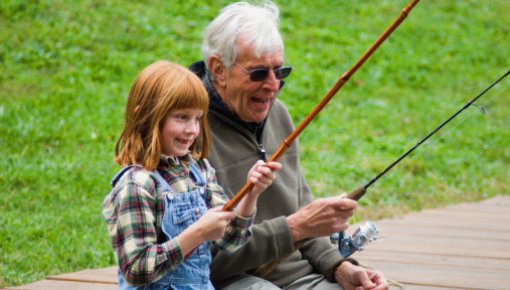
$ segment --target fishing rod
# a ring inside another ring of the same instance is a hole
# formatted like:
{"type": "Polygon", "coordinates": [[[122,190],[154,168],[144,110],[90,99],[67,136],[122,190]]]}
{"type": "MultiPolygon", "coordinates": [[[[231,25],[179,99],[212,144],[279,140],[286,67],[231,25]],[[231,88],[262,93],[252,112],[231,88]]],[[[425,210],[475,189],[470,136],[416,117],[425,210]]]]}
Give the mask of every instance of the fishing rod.
{"type": "MultiPolygon", "coordinates": [[[[283,142],[269,160],[269,162],[276,161],[289,149],[291,145],[299,135],[307,126],[320,112],[351,77],[379,47],[403,21],[418,2],[420,0],[411,0],[411,2],[403,9],[401,13],[394,21],[377,39],[373,44],[358,60],[351,68],[342,75],[314,109],[309,114],[294,130],[283,142]]],[[[223,210],[227,211],[231,211],[249,191],[253,188],[254,184],[249,181],[239,190],[237,194],[224,205],[223,210]]]]}
{"type": "Polygon", "coordinates": [[[365,185],[351,192],[347,197],[351,199],[358,200],[365,194],[367,189],[394,167],[421,145],[426,141],[433,135],[441,129],[452,120],[469,107],[482,96],[496,85],[502,80],[510,74],[510,70],[509,70],[484,90],[475,97],[468,102],[460,109],[452,115],[445,121],[438,126],[406,152],[376,176],[372,179],[365,185]]]}
{"type": "MultiPolygon", "coordinates": [[[[368,188],[422,144],[452,120],[465,110],[501,81],[510,74],[510,70],[509,70],[479,94],[468,102],[460,109],[428,134],[400,157],[372,179],[365,185],[356,189],[345,197],[355,200],[359,200],[366,192],[368,188]]],[[[338,247],[340,254],[343,258],[347,258],[357,251],[363,250],[366,243],[377,239],[377,228],[375,224],[369,221],[367,221],[356,230],[352,236],[348,236],[346,237],[344,232],[335,233],[330,236],[331,242],[338,244],[338,247]]],[[[280,258],[257,269],[256,274],[262,277],[264,277],[270,273],[282,260],[289,256],[285,256],[280,258]]],[[[295,243],[295,248],[302,246],[303,241],[295,243]]]]}
{"type": "MultiPolygon", "coordinates": [[[[419,0],[411,0],[404,8],[399,15],[356,62],[352,67],[343,74],[315,108],[311,112],[282,143],[275,153],[271,157],[269,161],[276,161],[286,152],[293,142],[318,113],[319,113],[350,78],[380,46],[405,19],[413,8],[415,7],[419,0]]],[[[249,191],[254,187],[249,181],[241,189],[230,201],[225,204],[223,210],[232,210],[235,206],[244,196],[249,191]]],[[[279,258],[256,269],[256,276],[264,277],[270,273],[278,264],[290,255],[279,257],[279,258]]],[[[344,238],[342,233],[336,235],[343,238],[339,240],[339,250],[341,245],[345,245],[350,246],[359,244],[354,242],[359,239],[344,238]]],[[[294,250],[298,249],[304,244],[304,240],[294,243],[294,250]]],[[[364,237],[371,233],[371,231],[362,231],[363,235],[357,235],[360,237],[364,237]]],[[[371,223],[367,229],[373,229],[371,223]]],[[[361,250],[362,245],[356,248],[361,250]]],[[[364,229],[368,227],[362,227],[359,229],[364,229]]],[[[373,239],[373,235],[369,237],[373,239]]]]}
{"type": "MultiPolygon", "coordinates": [[[[358,200],[366,193],[367,189],[410,154],[447,124],[469,107],[506,77],[510,74],[510,70],[509,70],[490,85],[484,90],[468,102],[461,108],[433,130],[397,159],[372,179],[365,185],[352,191],[347,197],[354,200],[358,200]]],[[[350,237],[346,238],[344,232],[332,234],[330,238],[333,243],[338,243],[339,251],[343,258],[348,257],[357,251],[363,250],[364,244],[374,240],[377,238],[377,227],[371,222],[366,222],[350,237]]]]}

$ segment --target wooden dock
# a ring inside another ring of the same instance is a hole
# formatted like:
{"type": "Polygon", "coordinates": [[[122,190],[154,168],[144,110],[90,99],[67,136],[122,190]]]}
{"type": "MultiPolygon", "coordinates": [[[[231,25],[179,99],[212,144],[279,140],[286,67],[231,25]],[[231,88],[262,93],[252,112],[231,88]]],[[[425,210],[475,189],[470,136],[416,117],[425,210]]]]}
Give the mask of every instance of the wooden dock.
{"type": "MultiPolygon", "coordinates": [[[[510,289],[510,196],[500,196],[480,202],[460,204],[439,209],[432,209],[406,215],[402,217],[376,221],[381,239],[367,245],[365,251],[357,253],[353,256],[366,265],[382,271],[388,280],[398,282],[391,285],[390,289],[510,289]]],[[[92,289],[96,290],[109,289],[117,289],[116,266],[102,269],[89,269],[77,272],[48,277],[44,280],[22,286],[10,287],[5,289],[24,289],[28,290],[43,289],[68,289],[79,290],[92,289]]]]}

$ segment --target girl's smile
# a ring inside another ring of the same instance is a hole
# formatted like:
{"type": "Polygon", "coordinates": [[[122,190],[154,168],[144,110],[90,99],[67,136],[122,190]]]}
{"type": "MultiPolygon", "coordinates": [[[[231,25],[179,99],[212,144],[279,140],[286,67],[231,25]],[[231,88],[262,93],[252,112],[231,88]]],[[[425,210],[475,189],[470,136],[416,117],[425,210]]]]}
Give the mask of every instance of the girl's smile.
{"type": "Polygon", "coordinates": [[[203,111],[199,109],[181,109],[170,112],[163,121],[163,125],[161,128],[161,146],[163,154],[173,156],[183,156],[187,154],[189,149],[200,133],[200,126],[203,115],[203,111]]]}

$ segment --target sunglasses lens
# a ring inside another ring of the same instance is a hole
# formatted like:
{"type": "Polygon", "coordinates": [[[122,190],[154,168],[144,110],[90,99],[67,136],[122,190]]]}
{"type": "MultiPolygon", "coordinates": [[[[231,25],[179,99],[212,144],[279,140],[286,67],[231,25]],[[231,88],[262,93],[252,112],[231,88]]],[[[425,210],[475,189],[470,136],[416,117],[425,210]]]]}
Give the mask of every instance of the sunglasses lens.
{"type": "Polygon", "coordinates": [[[268,69],[257,69],[250,72],[250,80],[256,82],[265,80],[268,76],[269,72],[268,69]]]}
{"type": "Polygon", "coordinates": [[[292,68],[293,67],[287,66],[289,67],[282,67],[274,71],[276,78],[281,80],[289,76],[291,72],[292,68]]]}
{"type": "MultiPolygon", "coordinates": [[[[259,68],[261,69],[256,69],[249,72],[250,76],[250,80],[256,82],[260,81],[264,81],[269,75],[269,69],[265,68],[259,68]]],[[[273,70],[276,79],[280,80],[285,78],[289,76],[291,72],[292,68],[293,67],[287,66],[283,67],[281,67],[273,70]]]]}

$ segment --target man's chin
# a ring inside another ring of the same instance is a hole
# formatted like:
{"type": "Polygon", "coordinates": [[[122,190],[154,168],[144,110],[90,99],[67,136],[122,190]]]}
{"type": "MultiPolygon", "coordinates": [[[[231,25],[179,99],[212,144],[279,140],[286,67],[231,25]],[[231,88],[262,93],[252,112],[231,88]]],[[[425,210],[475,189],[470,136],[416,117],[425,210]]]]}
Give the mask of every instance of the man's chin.
{"type": "Polygon", "coordinates": [[[249,119],[252,120],[248,122],[253,123],[260,123],[264,121],[267,117],[267,111],[266,113],[259,114],[252,116],[253,117],[249,119]]]}

